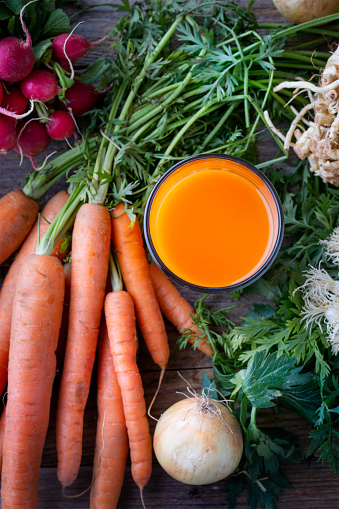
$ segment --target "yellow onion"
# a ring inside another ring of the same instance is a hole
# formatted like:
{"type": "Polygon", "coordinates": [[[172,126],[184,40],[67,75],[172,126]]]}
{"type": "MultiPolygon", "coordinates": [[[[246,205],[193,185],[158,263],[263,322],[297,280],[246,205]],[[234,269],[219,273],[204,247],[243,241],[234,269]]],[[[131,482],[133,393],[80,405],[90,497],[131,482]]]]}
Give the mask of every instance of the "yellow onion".
{"type": "Polygon", "coordinates": [[[294,23],[298,24],[316,19],[325,16],[339,12],[339,0],[272,0],[275,6],[283,16],[294,23]]]}
{"type": "Polygon", "coordinates": [[[237,467],[241,459],[243,448],[242,434],[237,420],[231,411],[222,403],[209,398],[204,395],[189,398],[179,401],[166,410],[157,423],[154,435],[154,451],[160,464],[168,474],[177,480],[190,485],[202,485],[216,482],[230,475],[237,467]]]}

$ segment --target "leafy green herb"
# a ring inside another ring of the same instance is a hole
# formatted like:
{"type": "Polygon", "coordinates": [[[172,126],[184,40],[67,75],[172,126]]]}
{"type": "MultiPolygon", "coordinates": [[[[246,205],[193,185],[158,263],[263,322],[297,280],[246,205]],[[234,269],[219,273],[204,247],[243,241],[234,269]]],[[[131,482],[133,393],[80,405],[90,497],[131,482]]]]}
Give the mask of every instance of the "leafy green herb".
{"type": "Polygon", "coordinates": [[[274,429],[259,429],[257,422],[258,410],[270,407],[275,407],[280,403],[287,405],[312,421],[316,410],[321,400],[320,395],[319,381],[314,375],[301,373],[301,367],[295,367],[296,359],[283,354],[279,358],[276,353],[265,356],[264,352],[256,352],[253,358],[245,368],[232,374],[224,375],[215,365],[215,378],[212,382],[204,375],[202,382],[203,387],[210,387],[215,397],[219,397],[220,393],[229,398],[232,405],[236,399],[239,405],[235,411],[243,429],[245,445],[243,458],[237,472],[227,481],[228,503],[230,508],[235,507],[236,503],[236,497],[246,485],[248,490],[248,503],[253,509],[258,505],[265,508],[273,508],[275,502],[281,493],[281,488],[290,486],[281,471],[281,466],[293,462],[300,462],[303,458],[302,452],[296,448],[294,437],[282,430],[274,429]]]}
{"type": "Polygon", "coordinates": [[[210,345],[215,354],[217,354],[219,348],[224,348],[227,353],[227,348],[225,344],[226,333],[235,325],[227,316],[228,312],[232,310],[235,306],[230,307],[215,311],[211,311],[205,304],[206,294],[195,303],[196,315],[192,317],[192,321],[199,328],[199,335],[190,329],[183,329],[177,343],[181,349],[186,347],[189,341],[192,342],[192,337],[193,339],[192,347],[196,349],[199,345],[199,339],[206,336],[206,340],[210,345]],[[218,333],[217,331],[212,329],[212,326],[217,326],[225,328],[222,333],[218,333]]]}
{"type": "Polygon", "coordinates": [[[316,452],[319,454],[318,461],[324,462],[328,462],[330,468],[337,473],[339,473],[339,379],[337,374],[329,377],[323,384],[321,393],[322,399],[321,403],[317,410],[314,420],[315,428],[311,433],[312,443],[309,449],[308,456],[316,452]]]}

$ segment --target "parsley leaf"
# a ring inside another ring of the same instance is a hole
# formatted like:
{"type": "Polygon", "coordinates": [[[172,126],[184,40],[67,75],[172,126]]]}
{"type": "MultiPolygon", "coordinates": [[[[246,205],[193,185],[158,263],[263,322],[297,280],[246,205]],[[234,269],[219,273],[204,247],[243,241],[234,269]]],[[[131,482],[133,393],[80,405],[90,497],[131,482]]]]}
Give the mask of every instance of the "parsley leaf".
{"type": "Polygon", "coordinates": [[[271,401],[281,395],[281,391],[286,379],[291,372],[296,362],[296,358],[287,357],[283,355],[277,358],[277,354],[273,353],[265,357],[265,352],[257,352],[253,358],[249,363],[246,372],[246,377],[243,382],[242,386],[245,394],[254,407],[262,408],[266,408],[276,405],[271,401]]]}

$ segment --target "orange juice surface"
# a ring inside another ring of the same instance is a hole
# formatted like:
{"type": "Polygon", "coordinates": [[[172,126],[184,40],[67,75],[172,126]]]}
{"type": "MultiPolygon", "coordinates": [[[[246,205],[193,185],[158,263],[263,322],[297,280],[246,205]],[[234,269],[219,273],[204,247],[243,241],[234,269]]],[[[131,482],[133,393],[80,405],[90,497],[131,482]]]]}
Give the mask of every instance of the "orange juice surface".
{"type": "Polygon", "coordinates": [[[232,285],[245,279],[255,272],[266,259],[270,244],[271,219],[269,209],[262,194],[254,183],[243,174],[223,169],[208,169],[205,162],[201,170],[188,172],[181,178],[171,177],[161,185],[152,204],[150,215],[150,232],[154,246],[161,260],[175,275],[192,284],[208,287],[220,287],[232,285]]]}

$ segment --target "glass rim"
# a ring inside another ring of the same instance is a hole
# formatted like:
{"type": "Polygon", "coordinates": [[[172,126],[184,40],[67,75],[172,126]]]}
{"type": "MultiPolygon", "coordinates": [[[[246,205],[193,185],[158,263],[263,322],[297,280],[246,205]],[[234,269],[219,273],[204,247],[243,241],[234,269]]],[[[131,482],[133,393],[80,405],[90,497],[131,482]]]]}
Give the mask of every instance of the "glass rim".
{"type": "Polygon", "coordinates": [[[147,200],[145,207],[144,219],[143,223],[145,240],[149,251],[154,261],[158,266],[172,281],[185,288],[199,293],[210,294],[222,294],[229,293],[240,290],[258,280],[269,268],[273,263],[281,247],[284,233],[284,216],[281,202],[277,192],[270,180],[257,168],[252,164],[238,157],[220,153],[205,154],[195,155],[178,162],[163,174],[155,184],[147,200]],[[266,261],[260,266],[256,272],[247,278],[237,283],[231,285],[218,287],[207,287],[188,282],[175,274],[169,269],[159,256],[154,246],[150,232],[150,226],[149,222],[151,209],[156,193],[166,179],[173,173],[181,167],[191,162],[206,159],[218,159],[230,160],[244,166],[257,175],[266,186],[270,192],[276,207],[278,218],[278,232],[274,246],[266,261]]]}

